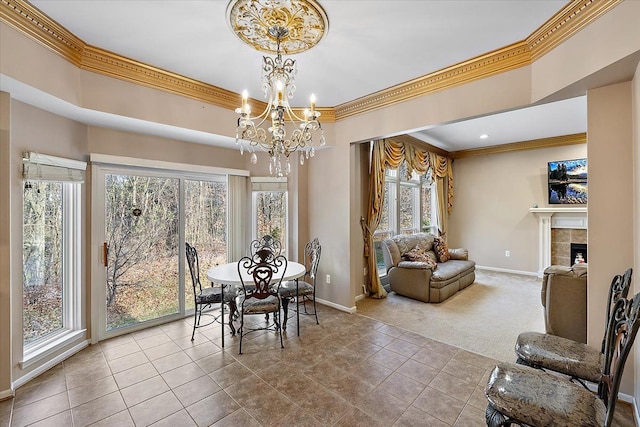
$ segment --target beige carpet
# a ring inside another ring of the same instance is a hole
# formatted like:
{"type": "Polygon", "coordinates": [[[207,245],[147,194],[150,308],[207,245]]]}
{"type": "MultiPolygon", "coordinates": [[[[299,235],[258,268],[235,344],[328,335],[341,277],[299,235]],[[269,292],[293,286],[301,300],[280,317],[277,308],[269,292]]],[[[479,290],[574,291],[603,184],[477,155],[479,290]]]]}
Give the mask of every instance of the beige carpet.
{"type": "Polygon", "coordinates": [[[495,272],[484,270],[476,270],[476,282],[440,304],[425,303],[398,295],[391,291],[385,299],[365,298],[357,303],[357,313],[419,334],[470,351],[499,360],[515,361],[514,344],[519,333],[525,331],[544,331],[544,322],[540,296],[541,279],[537,277],[495,272]]]}

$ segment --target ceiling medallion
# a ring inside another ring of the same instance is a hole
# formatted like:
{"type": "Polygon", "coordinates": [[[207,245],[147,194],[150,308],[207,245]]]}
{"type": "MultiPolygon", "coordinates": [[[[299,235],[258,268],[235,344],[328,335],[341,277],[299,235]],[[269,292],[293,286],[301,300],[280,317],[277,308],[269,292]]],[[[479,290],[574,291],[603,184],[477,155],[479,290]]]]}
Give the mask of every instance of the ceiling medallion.
{"type": "Polygon", "coordinates": [[[280,52],[288,55],[303,52],[317,45],[326,34],[328,29],[328,16],[316,0],[231,0],[227,7],[228,21],[233,32],[244,42],[262,52],[276,54],[280,52]],[[288,35],[279,40],[270,33],[270,29],[274,27],[288,28],[288,35]]]}

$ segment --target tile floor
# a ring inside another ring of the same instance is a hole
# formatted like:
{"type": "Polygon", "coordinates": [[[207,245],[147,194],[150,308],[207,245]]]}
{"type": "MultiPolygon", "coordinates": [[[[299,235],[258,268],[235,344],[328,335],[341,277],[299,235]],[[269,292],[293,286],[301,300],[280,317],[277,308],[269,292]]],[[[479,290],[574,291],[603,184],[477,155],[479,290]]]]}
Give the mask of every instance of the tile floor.
{"type": "MultiPolygon", "coordinates": [[[[17,390],[15,398],[0,403],[0,426],[33,426],[235,426],[485,426],[484,413],[486,402],[483,391],[494,360],[356,314],[351,315],[326,307],[319,307],[320,326],[310,317],[302,317],[300,338],[296,336],[295,318],[290,319],[283,350],[275,333],[257,332],[244,337],[242,355],[238,354],[238,337],[226,337],[226,349],[221,349],[220,325],[215,324],[197,331],[195,341],[191,342],[191,318],[108,340],[87,348],[17,390]]],[[[617,425],[634,426],[625,406],[619,412],[627,416],[617,425]]]]}

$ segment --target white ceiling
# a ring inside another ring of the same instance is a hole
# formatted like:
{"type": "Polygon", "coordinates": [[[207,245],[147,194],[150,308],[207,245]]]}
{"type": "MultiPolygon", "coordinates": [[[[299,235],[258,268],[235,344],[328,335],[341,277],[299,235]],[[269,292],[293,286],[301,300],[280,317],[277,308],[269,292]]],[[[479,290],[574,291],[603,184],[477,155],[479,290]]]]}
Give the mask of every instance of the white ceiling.
{"type": "MultiPolygon", "coordinates": [[[[311,93],[316,93],[319,107],[333,107],[524,39],[564,6],[566,0],[425,0],[319,0],[329,19],[328,35],[316,47],[293,57],[298,61],[297,90],[292,105],[305,105],[311,93]]],[[[253,98],[261,99],[260,78],[261,53],[241,42],[232,32],[226,20],[227,0],[194,1],[190,0],[31,0],[32,4],[87,43],[145,63],[239,93],[247,88],[253,98]]],[[[582,132],[586,132],[586,99],[579,98],[426,129],[412,135],[446,150],[451,151],[582,132]],[[490,136],[485,141],[478,138],[483,132],[490,136]]],[[[228,146],[230,138],[192,134],[187,130],[173,129],[186,140],[228,146]]],[[[117,117],[107,117],[110,127],[129,129],[136,121],[123,121],[119,126],[117,117]]],[[[76,111],[75,116],[93,115],[76,111]]],[[[145,128],[145,124],[137,123],[138,130],[145,128]]],[[[14,83],[3,78],[3,85],[14,83]]],[[[165,136],[171,128],[163,127],[165,136]]]]}

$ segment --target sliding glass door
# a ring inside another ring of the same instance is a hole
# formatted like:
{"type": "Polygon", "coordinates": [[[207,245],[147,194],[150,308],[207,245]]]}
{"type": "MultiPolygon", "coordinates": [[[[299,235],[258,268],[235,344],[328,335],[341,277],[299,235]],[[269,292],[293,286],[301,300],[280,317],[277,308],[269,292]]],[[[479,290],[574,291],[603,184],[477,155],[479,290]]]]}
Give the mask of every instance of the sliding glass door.
{"type": "Polygon", "coordinates": [[[105,236],[107,261],[106,270],[106,331],[133,325],[179,312],[179,261],[178,257],[179,241],[179,180],[175,178],[157,177],[126,174],[106,174],[105,179],[105,236]]]}
{"type": "Polygon", "coordinates": [[[198,250],[203,285],[207,284],[206,272],[208,268],[227,261],[227,177],[223,175],[194,176],[174,171],[95,166],[93,175],[96,183],[92,216],[96,238],[100,238],[99,259],[94,279],[102,283],[102,289],[93,286],[98,297],[93,299],[93,310],[98,314],[97,339],[107,338],[186,316],[193,310],[193,289],[184,254],[184,243],[188,242],[198,250]]]}

